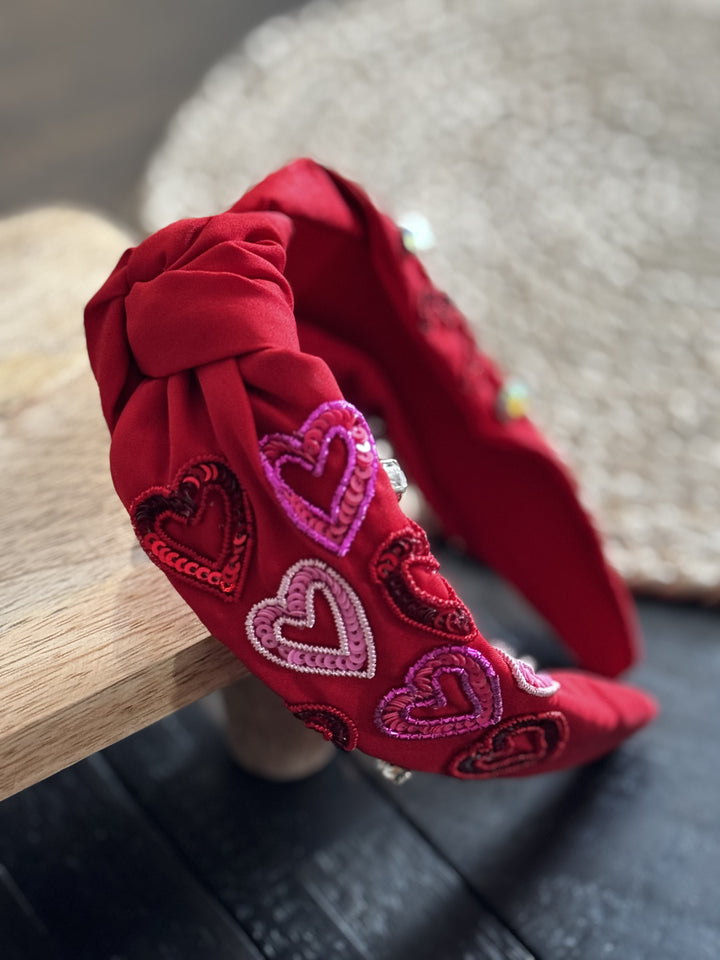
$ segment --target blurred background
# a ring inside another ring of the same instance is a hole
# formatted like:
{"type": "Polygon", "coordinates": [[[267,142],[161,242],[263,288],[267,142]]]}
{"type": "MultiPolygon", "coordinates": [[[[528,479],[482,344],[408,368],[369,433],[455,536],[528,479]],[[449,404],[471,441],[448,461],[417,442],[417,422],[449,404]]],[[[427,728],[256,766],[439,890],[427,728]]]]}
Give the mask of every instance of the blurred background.
{"type": "Polygon", "coordinates": [[[686,600],[720,596],[720,490],[715,479],[720,462],[720,284],[716,270],[720,248],[720,140],[716,127],[720,34],[718,5],[707,0],[608,0],[510,0],[501,4],[463,0],[318,0],[310,5],[271,0],[102,4],[12,0],[5,4],[0,49],[2,145],[1,212],[62,200],[89,207],[142,235],[183,216],[208,214],[229,206],[248,186],[296,155],[309,155],[358,180],[391,215],[427,218],[435,242],[420,252],[435,279],[463,308],[483,346],[530,391],[532,413],[579,475],[584,497],[602,525],[612,559],[635,590],[686,600]]]}
{"type": "Polygon", "coordinates": [[[7,0],[3,5],[0,41],[0,116],[2,171],[0,182],[0,208],[5,212],[50,201],[71,201],[101,209],[131,225],[138,224],[138,185],[150,156],[161,141],[169,119],[211,65],[263,19],[301,4],[288,0],[162,0],[97,3],[92,0],[71,0],[61,5],[48,0],[7,0]]]}

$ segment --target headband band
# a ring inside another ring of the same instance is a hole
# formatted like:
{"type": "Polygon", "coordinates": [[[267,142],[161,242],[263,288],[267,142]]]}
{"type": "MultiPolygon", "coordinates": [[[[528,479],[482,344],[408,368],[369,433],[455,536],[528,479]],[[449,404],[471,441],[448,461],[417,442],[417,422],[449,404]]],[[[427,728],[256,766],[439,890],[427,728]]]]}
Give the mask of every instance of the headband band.
{"type": "Polygon", "coordinates": [[[569,472],[526,417],[509,415],[501,372],[475,346],[463,316],[432,284],[394,223],[378,212],[360,188],[306,159],[276,172],[222,215],[174,223],[126,253],[85,311],[88,349],[110,431],[112,477],[143,548],[209,629],[285,700],[292,712],[345,748],[355,747],[395,765],[467,778],[530,774],[586,761],[607,752],[655,715],[655,703],[639,690],[573,670],[541,675],[485,641],[458,596],[440,574],[424,533],[403,515],[377,454],[366,416],[382,416],[401,464],[422,489],[448,534],[462,537],[469,550],[517,586],[555,629],[582,668],[611,678],[635,662],[639,649],[630,598],[604,557],[596,530],[580,504],[569,472]]]}

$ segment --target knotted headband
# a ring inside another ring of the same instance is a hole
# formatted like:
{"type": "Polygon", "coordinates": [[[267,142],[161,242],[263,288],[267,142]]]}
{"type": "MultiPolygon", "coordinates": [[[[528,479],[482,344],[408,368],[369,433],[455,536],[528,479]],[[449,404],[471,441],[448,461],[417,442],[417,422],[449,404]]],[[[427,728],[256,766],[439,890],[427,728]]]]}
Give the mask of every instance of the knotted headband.
{"type": "Polygon", "coordinates": [[[358,748],[398,766],[472,778],[531,774],[581,763],[606,753],[655,715],[655,703],[641,691],[574,669],[541,674],[484,640],[466,607],[439,573],[423,530],[404,516],[379,459],[366,417],[382,416],[401,463],[422,489],[448,534],[462,537],[469,550],[517,586],[556,630],[583,669],[612,678],[634,662],[638,648],[631,604],[624,587],[604,559],[600,542],[567,470],[526,416],[507,416],[501,373],[475,345],[462,314],[432,284],[395,224],[376,210],[360,188],[310,161],[300,160],[269,177],[224,214],[175,223],[128,251],[86,309],[87,344],[110,432],[112,477],[143,548],[209,629],[286,701],[293,713],[345,749],[358,748]]]}

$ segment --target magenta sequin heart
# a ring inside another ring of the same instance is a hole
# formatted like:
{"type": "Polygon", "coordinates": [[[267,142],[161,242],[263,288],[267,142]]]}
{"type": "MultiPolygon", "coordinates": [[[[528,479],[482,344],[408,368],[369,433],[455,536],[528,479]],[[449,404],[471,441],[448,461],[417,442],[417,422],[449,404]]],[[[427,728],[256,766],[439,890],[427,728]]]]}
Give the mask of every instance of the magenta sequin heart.
{"type": "Polygon", "coordinates": [[[362,523],[374,494],[378,465],[375,443],[367,423],[356,408],[344,400],[326,402],[317,408],[294,435],[276,433],[265,436],[260,442],[261,459],[266,476],[285,512],[302,532],[338,556],[346,555],[358,530],[362,523]],[[347,452],[346,466],[333,494],[329,510],[310,502],[290,486],[282,475],[283,466],[293,464],[307,471],[314,477],[321,477],[325,472],[330,446],[334,439],[342,440],[347,452]]]}
{"type": "Polygon", "coordinates": [[[333,676],[352,676],[358,678],[370,678],[375,674],[376,658],[373,636],[361,602],[349,584],[327,564],[314,558],[295,563],[283,576],[277,596],[263,600],[251,608],[246,621],[247,635],[254,648],[266,658],[279,665],[295,671],[333,676]],[[282,631],[286,625],[303,630],[312,630],[316,623],[315,596],[318,592],[323,596],[329,605],[335,625],[338,645],[330,646],[312,645],[290,639],[282,631]]]}
{"type": "Polygon", "coordinates": [[[404,739],[426,739],[458,735],[483,728],[497,722],[502,714],[502,701],[499,680],[493,667],[476,649],[463,646],[447,646],[434,649],[422,656],[411,668],[405,678],[405,686],[391,690],[380,703],[376,711],[376,723],[383,732],[392,737],[404,739]],[[418,717],[415,711],[429,708],[441,710],[449,705],[441,684],[441,676],[455,675],[471,708],[468,712],[446,716],[418,717]]]}

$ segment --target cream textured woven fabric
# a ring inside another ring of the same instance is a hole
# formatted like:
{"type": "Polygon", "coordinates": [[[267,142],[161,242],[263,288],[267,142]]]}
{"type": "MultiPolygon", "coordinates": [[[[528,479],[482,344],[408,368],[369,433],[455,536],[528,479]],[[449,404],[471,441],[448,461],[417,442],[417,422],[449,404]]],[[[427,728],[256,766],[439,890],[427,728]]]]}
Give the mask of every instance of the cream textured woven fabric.
{"type": "Polygon", "coordinates": [[[720,82],[720,3],[703,0],[357,0],[313,3],[292,16],[267,22],[216,67],[177,115],[146,176],[144,222],[152,230],[182,216],[211,213],[227,206],[249,185],[294,156],[309,155],[360,181],[380,205],[397,215],[419,210],[430,219],[438,243],[423,257],[433,276],[469,316],[482,346],[531,388],[533,414],[578,473],[586,501],[599,518],[612,557],[633,587],[672,595],[717,597],[720,586],[720,321],[720,276],[720,129],[717,122],[720,82]]]}

